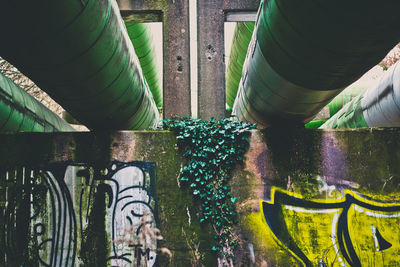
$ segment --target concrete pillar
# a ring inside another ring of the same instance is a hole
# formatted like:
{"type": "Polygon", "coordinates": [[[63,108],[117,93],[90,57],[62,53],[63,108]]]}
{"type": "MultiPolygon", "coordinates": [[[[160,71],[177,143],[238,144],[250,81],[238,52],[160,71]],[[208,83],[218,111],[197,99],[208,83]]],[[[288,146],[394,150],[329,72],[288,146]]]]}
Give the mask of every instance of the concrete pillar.
{"type": "Polygon", "coordinates": [[[222,7],[222,1],[218,1],[197,0],[198,15],[197,19],[198,37],[198,117],[206,120],[212,117],[219,119],[223,118],[225,114],[225,88],[224,35],[224,15],[222,7]]]}
{"type": "Polygon", "coordinates": [[[212,117],[219,119],[223,118],[225,114],[225,66],[224,57],[225,53],[224,48],[224,23],[229,16],[229,21],[241,21],[254,18],[259,5],[259,0],[244,1],[234,0],[198,0],[197,4],[198,52],[198,113],[199,117],[206,120],[212,117]],[[237,13],[237,17],[231,15],[237,13]]]}
{"type": "MultiPolygon", "coordinates": [[[[163,0],[154,1],[134,0],[117,0],[121,13],[125,21],[140,22],[163,21],[163,27],[164,79],[163,83],[164,93],[164,118],[168,118],[186,115],[190,115],[190,85],[189,18],[189,0],[177,0],[173,1],[163,0]]],[[[261,0],[242,1],[238,0],[197,0],[198,44],[198,113],[200,118],[205,119],[212,117],[219,119],[225,117],[225,94],[224,21],[251,21],[255,19],[255,15],[261,0]]]]}
{"type": "Polygon", "coordinates": [[[173,0],[175,1],[165,0],[151,1],[145,0],[117,0],[124,20],[132,22],[140,22],[161,21],[163,24],[163,100],[164,104],[163,111],[163,117],[166,118],[185,116],[191,115],[190,84],[189,20],[189,0],[173,0]]]}

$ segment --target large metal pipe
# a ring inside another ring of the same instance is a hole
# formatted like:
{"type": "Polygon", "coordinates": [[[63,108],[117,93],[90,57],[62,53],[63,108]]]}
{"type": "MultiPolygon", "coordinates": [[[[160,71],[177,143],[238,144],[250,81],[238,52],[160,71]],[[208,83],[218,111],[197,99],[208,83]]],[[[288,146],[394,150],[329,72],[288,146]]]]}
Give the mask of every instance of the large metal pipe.
{"type": "Polygon", "coordinates": [[[226,75],[226,102],[228,107],[232,108],[237,94],[238,89],[242,74],[242,70],[251,38],[254,28],[255,22],[237,22],[236,24],[232,42],[228,65],[226,75]]]}
{"type": "Polygon", "coordinates": [[[379,66],[375,66],[362,77],[358,80],[349,86],[332,100],[327,107],[329,110],[329,118],[332,117],[339,111],[348,103],[353,99],[359,95],[364,93],[373,83],[374,85],[385,72],[383,68],[379,66]]]}
{"type": "Polygon", "coordinates": [[[2,1],[0,16],[0,31],[4,37],[0,43],[0,55],[6,59],[37,84],[41,89],[45,91],[78,120],[91,129],[142,129],[147,128],[155,124],[159,116],[157,109],[147,84],[144,80],[139,63],[119,12],[119,8],[114,0],[26,1],[2,1]]]}
{"type": "Polygon", "coordinates": [[[3,74],[0,71],[0,132],[46,132],[69,131],[76,131],[73,127],[63,120],[26,92],[3,74]]]}
{"type": "Polygon", "coordinates": [[[339,111],[348,103],[352,101],[352,99],[353,99],[362,93],[366,90],[366,88],[358,87],[352,87],[350,88],[348,87],[333,99],[327,106],[329,110],[329,116],[331,117],[333,116],[339,111]]]}
{"type": "Polygon", "coordinates": [[[339,1],[306,0],[302,1],[278,0],[261,1],[255,29],[243,70],[242,79],[233,112],[239,119],[257,122],[263,127],[277,124],[304,123],[312,119],[331,99],[373,66],[377,64],[394,45],[399,42],[400,34],[400,17],[397,12],[400,8],[400,1],[391,0],[381,4],[371,0],[339,1]]]}
{"type": "Polygon", "coordinates": [[[162,108],[163,104],[162,94],[159,75],[159,70],[156,63],[155,48],[153,42],[152,37],[146,24],[142,23],[125,23],[128,33],[134,47],[137,56],[139,60],[142,71],[151,92],[158,108],[162,108]]]}
{"type": "Polygon", "coordinates": [[[319,128],[325,129],[332,128],[350,128],[373,127],[400,127],[400,62],[398,62],[387,71],[386,71],[379,81],[369,88],[367,90],[364,94],[358,96],[345,106],[337,113],[319,128]]]}

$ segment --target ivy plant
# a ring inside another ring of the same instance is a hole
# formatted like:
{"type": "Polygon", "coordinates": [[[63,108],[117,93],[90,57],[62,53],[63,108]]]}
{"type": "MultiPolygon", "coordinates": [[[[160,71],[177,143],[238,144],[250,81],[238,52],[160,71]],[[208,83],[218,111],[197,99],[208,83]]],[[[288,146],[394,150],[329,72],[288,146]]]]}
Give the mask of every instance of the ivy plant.
{"type": "Polygon", "coordinates": [[[235,259],[233,251],[238,245],[238,241],[233,232],[233,226],[237,221],[237,215],[235,209],[236,197],[232,196],[230,188],[228,183],[231,172],[236,164],[243,160],[243,155],[248,144],[248,130],[255,128],[255,125],[247,123],[233,121],[229,119],[225,119],[218,121],[213,119],[206,121],[190,118],[184,118],[181,120],[170,120],[168,119],[163,121],[163,129],[174,131],[176,133],[179,147],[185,151],[186,164],[183,167],[180,176],[180,182],[187,185],[190,189],[194,197],[200,201],[201,205],[201,214],[200,223],[210,222],[215,232],[214,236],[215,244],[211,249],[217,252],[218,258],[219,266],[233,266],[235,259]]]}

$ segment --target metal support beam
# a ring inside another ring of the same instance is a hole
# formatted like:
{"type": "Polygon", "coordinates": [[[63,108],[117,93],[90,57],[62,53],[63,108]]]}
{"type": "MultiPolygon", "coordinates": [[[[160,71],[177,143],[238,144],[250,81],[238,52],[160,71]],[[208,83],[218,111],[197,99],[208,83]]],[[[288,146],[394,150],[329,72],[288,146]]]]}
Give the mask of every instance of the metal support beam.
{"type": "Polygon", "coordinates": [[[149,1],[145,0],[117,0],[123,17],[128,22],[137,22],[162,21],[163,25],[163,103],[164,101],[163,114],[163,118],[170,118],[191,115],[190,84],[190,79],[189,24],[189,0],[176,0],[172,1],[168,0],[149,1]]]}
{"type": "MultiPolygon", "coordinates": [[[[219,119],[225,117],[225,88],[224,35],[224,24],[225,20],[234,21],[234,13],[238,12],[237,21],[243,21],[243,12],[250,14],[258,11],[260,0],[241,1],[239,0],[197,0],[197,11],[198,15],[197,19],[198,37],[198,90],[199,94],[198,99],[198,113],[200,118],[205,119],[212,117],[219,119]]],[[[254,17],[249,17],[250,22],[254,20],[254,17]]]]}

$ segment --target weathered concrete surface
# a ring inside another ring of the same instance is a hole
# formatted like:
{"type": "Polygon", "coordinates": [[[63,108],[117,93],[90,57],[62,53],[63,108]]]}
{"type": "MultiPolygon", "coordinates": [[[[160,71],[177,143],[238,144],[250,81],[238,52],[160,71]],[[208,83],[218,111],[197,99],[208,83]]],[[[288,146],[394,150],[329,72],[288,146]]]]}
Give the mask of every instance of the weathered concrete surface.
{"type": "Polygon", "coordinates": [[[260,4],[260,0],[249,0],[245,1],[239,0],[222,0],[223,4],[223,7],[224,11],[257,11],[258,8],[260,4]]]}
{"type": "Polygon", "coordinates": [[[398,234],[399,236],[400,166],[400,129],[386,129],[333,130],[329,131],[313,130],[269,130],[260,132],[254,130],[244,166],[238,167],[234,174],[232,182],[234,196],[239,196],[238,207],[240,223],[237,232],[243,242],[238,252],[239,262],[247,264],[253,263],[252,253],[254,253],[255,266],[303,266],[304,260],[300,258],[301,251],[316,267],[322,261],[328,266],[339,266],[342,262],[348,266],[349,262],[343,252],[344,247],[340,247],[337,236],[343,231],[345,238],[344,246],[353,248],[354,252],[348,252],[350,258],[364,266],[383,266],[383,263],[400,264],[398,234]],[[260,211],[260,200],[278,203],[276,191],[314,202],[331,203],[338,206],[336,213],[321,207],[313,209],[306,205],[288,204],[284,202],[274,206],[276,213],[270,214],[260,211]],[[375,235],[371,228],[379,230],[383,238],[393,245],[381,251],[374,242],[375,235]],[[271,230],[266,218],[273,224],[272,215],[281,219],[278,233],[271,230]],[[350,207],[344,210],[340,203],[346,194],[350,207]],[[356,193],[355,199],[360,201],[359,206],[349,200],[352,192],[356,193]],[[387,207],[397,211],[388,212],[387,207]],[[285,235],[293,241],[284,240],[285,235]],[[292,249],[287,248],[291,241],[292,249]]]}
{"type": "MultiPolygon", "coordinates": [[[[233,171],[232,186],[233,195],[238,197],[237,207],[240,221],[235,230],[240,239],[240,246],[236,251],[238,266],[301,266],[308,259],[313,266],[322,261],[329,266],[340,266],[339,257],[347,266],[358,261],[364,266],[380,266],[399,263],[400,209],[400,129],[326,130],[302,130],[296,129],[252,131],[246,161],[233,171]],[[264,211],[260,211],[260,205],[268,208],[264,211]],[[340,244],[338,236],[345,240],[340,244]],[[273,228],[278,222],[280,228],[273,228]],[[346,202],[341,201],[346,196],[346,202]]],[[[157,246],[169,248],[173,254],[172,266],[188,266],[200,262],[206,266],[216,266],[215,255],[209,250],[213,241],[210,229],[199,224],[197,215],[199,211],[190,194],[178,187],[178,174],[184,161],[181,153],[177,148],[174,134],[170,132],[143,131],[139,132],[32,134],[0,135],[1,170],[11,169],[17,166],[44,166],[54,163],[84,163],[100,167],[113,160],[124,161],[140,161],[157,162],[156,194],[158,206],[159,227],[164,238],[157,246]]],[[[160,267],[168,262],[168,257],[160,255],[160,267]]],[[[0,182],[0,189],[6,186],[0,182]]],[[[5,201],[3,196],[0,203],[5,201]]]]}
{"type": "Polygon", "coordinates": [[[212,117],[219,119],[225,117],[225,63],[224,59],[225,55],[224,46],[224,27],[225,17],[227,12],[248,11],[257,11],[260,1],[258,0],[247,1],[227,0],[216,0],[212,1],[202,0],[198,0],[197,4],[198,52],[198,113],[200,118],[207,120],[212,117]]]}
{"type": "Polygon", "coordinates": [[[117,0],[124,20],[132,22],[137,22],[162,21],[163,25],[163,101],[164,105],[163,110],[163,114],[164,118],[171,118],[191,115],[190,84],[190,47],[189,38],[190,34],[189,23],[189,0],[147,0],[143,1],[131,0],[117,0]]]}
{"type": "MultiPolygon", "coordinates": [[[[209,266],[216,265],[215,253],[210,250],[213,239],[210,229],[206,226],[201,226],[197,217],[199,211],[193,203],[191,193],[178,187],[178,176],[184,159],[176,146],[175,135],[171,132],[142,132],[92,133],[62,133],[58,135],[34,134],[0,135],[0,153],[1,157],[0,170],[11,170],[19,166],[28,166],[45,169],[47,165],[65,163],[72,164],[77,163],[102,168],[114,160],[123,162],[138,161],[155,162],[157,166],[157,172],[155,194],[158,206],[157,214],[159,219],[157,225],[164,239],[158,242],[158,248],[164,247],[169,249],[174,254],[169,266],[192,266],[193,262],[209,266]]],[[[159,266],[166,266],[169,262],[168,257],[164,254],[159,253],[159,266]]],[[[3,192],[5,185],[0,182],[0,192],[3,192]]],[[[2,174],[1,179],[5,179],[2,174]]]]}
{"type": "Polygon", "coordinates": [[[218,119],[222,119],[225,114],[225,88],[224,35],[224,15],[222,7],[222,1],[213,1],[201,0],[197,2],[198,17],[197,15],[198,41],[198,116],[206,121],[212,117],[218,119]]]}

